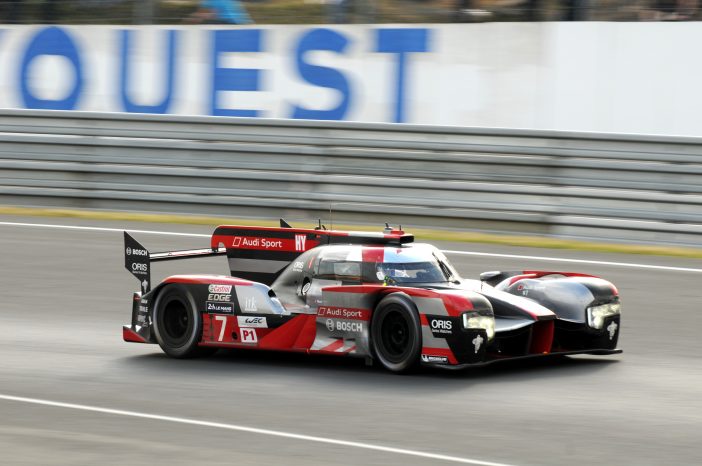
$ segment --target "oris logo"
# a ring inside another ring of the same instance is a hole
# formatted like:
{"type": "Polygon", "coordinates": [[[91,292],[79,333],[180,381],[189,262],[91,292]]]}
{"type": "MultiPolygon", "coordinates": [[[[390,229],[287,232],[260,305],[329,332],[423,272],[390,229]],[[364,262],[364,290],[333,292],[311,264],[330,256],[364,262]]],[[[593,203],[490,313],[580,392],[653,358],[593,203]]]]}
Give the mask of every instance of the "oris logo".
{"type": "Polygon", "coordinates": [[[148,268],[147,264],[143,263],[132,263],[131,267],[133,271],[138,272],[147,272],[148,268]]]}
{"type": "Polygon", "coordinates": [[[430,318],[429,323],[432,333],[435,337],[445,337],[452,334],[452,329],[453,323],[450,319],[430,318]]]}
{"type": "Polygon", "coordinates": [[[141,249],[133,249],[127,246],[126,250],[126,254],[128,255],[143,256],[147,256],[149,255],[147,250],[141,249]]]}
{"type": "Polygon", "coordinates": [[[451,330],[452,328],[452,322],[448,320],[434,319],[431,320],[431,325],[432,329],[439,330],[437,329],[451,330]]]}

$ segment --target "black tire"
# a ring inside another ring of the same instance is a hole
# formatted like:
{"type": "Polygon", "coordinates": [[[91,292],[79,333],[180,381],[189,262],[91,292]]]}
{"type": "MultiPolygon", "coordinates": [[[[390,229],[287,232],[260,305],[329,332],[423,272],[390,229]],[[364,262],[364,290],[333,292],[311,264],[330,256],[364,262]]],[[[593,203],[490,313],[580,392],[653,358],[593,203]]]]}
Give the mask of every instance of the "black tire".
{"type": "Polygon", "coordinates": [[[400,293],[394,293],[382,299],[374,311],[371,322],[371,345],[376,358],[385,369],[398,373],[407,373],[418,367],[422,343],[421,324],[416,306],[407,295],[400,293]]]}
{"type": "Polygon", "coordinates": [[[156,300],[152,316],[153,326],[156,339],[159,345],[168,356],[175,358],[188,358],[204,356],[214,353],[217,349],[198,346],[202,332],[202,319],[200,314],[196,309],[193,298],[184,286],[177,284],[169,284],[160,292],[156,300]]]}

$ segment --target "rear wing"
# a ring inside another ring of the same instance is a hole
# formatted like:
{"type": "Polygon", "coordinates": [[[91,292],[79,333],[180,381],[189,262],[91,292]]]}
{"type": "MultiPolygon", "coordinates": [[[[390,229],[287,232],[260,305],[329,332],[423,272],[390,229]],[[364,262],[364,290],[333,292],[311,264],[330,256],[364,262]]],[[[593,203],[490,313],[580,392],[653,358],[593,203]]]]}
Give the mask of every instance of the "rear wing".
{"type": "Polygon", "coordinates": [[[332,244],[400,245],[414,241],[414,236],[403,231],[389,228],[382,232],[360,232],[327,230],[321,225],[314,229],[293,228],[281,219],[281,227],[233,226],[218,226],[212,235],[211,244],[212,249],[225,247],[231,275],[241,278],[265,284],[270,286],[284,269],[306,251],[321,246],[332,244]]]}
{"type": "Polygon", "coordinates": [[[189,258],[214,256],[226,254],[226,248],[213,248],[195,249],[172,251],[151,253],[135,239],[125,231],[124,236],[125,268],[139,280],[143,294],[149,293],[151,286],[151,282],[150,271],[152,262],[172,260],[189,258]]]}
{"type": "Polygon", "coordinates": [[[150,274],[151,262],[222,255],[227,255],[231,275],[248,280],[271,285],[283,269],[301,254],[320,245],[337,244],[399,245],[412,242],[415,237],[399,229],[393,229],[387,226],[383,232],[360,232],[327,230],[320,224],[317,228],[311,229],[293,228],[281,218],[279,227],[237,226],[218,226],[212,234],[210,248],[196,249],[151,253],[142,245],[125,231],[124,236],[125,268],[140,281],[143,295],[151,290],[151,279],[150,274]]]}

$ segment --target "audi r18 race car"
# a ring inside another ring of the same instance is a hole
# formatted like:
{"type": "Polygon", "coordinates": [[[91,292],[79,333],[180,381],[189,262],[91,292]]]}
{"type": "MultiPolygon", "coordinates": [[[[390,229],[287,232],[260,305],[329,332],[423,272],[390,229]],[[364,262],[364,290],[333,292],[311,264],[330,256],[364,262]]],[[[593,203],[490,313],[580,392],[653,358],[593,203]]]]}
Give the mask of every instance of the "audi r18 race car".
{"type": "Polygon", "coordinates": [[[548,271],[484,272],[478,280],[462,279],[440,250],[428,244],[414,243],[413,235],[387,227],[383,233],[351,232],[293,228],[281,219],[281,227],[220,226],[212,233],[210,248],[151,253],[125,231],[125,266],[141,283],[141,292],[134,293],[131,324],[122,328],[124,341],[158,344],[167,355],[178,358],[208,355],[220,348],[249,348],[362,357],[369,363],[376,361],[392,372],[406,372],[420,365],[462,368],[506,360],[551,355],[593,354],[600,355],[620,353],[617,344],[620,328],[620,300],[616,286],[600,278],[578,273],[548,271]],[[151,288],[151,262],[226,254],[231,275],[175,275],[151,288]]]}

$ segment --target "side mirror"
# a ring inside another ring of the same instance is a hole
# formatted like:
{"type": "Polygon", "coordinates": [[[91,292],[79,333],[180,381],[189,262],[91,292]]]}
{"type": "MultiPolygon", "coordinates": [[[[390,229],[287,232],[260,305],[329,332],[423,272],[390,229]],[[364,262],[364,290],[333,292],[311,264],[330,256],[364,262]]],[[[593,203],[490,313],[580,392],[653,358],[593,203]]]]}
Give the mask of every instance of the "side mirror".
{"type": "Polygon", "coordinates": [[[311,287],[311,283],[310,281],[306,279],[303,283],[300,293],[303,297],[306,296],[309,291],[311,287]]]}

